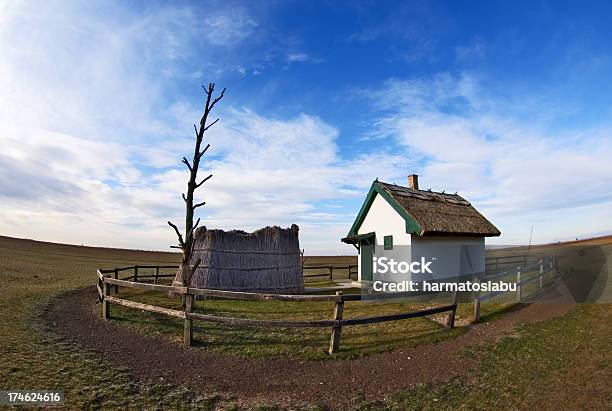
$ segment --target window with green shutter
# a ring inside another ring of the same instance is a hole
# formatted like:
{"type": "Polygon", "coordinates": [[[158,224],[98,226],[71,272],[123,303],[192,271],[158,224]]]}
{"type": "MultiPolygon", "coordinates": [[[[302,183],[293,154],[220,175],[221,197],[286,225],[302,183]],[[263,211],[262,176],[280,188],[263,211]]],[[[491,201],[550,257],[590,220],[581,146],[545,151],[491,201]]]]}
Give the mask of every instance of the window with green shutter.
{"type": "Polygon", "coordinates": [[[393,248],[393,236],[391,235],[387,235],[389,236],[384,236],[384,250],[392,250],[393,248]]]}

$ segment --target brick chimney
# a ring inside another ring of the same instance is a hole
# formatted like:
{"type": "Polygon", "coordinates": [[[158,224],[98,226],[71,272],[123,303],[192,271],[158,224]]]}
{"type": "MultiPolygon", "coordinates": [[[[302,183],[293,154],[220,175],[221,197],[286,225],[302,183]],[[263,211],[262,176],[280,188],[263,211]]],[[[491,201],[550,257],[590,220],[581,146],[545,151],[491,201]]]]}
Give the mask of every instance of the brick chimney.
{"type": "Polygon", "coordinates": [[[417,190],[419,189],[418,180],[418,175],[414,174],[412,174],[408,176],[408,184],[409,188],[411,188],[417,190]]]}

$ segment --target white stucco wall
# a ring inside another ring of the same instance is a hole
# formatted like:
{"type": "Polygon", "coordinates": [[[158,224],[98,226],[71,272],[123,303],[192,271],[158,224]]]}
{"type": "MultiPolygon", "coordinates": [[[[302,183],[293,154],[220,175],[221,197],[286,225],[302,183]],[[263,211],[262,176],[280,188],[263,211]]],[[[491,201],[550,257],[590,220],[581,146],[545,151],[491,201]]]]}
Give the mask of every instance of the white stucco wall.
{"type": "MultiPolygon", "coordinates": [[[[411,252],[413,261],[424,257],[429,259],[436,258],[431,267],[434,268],[434,274],[435,278],[441,278],[473,274],[485,271],[485,237],[421,237],[413,234],[411,252]]],[[[419,280],[414,277],[413,280],[419,280]]]]}
{"type": "Polygon", "coordinates": [[[372,232],[376,232],[376,244],[382,246],[384,242],[383,238],[387,235],[393,235],[394,239],[394,244],[410,245],[411,241],[410,235],[406,233],[406,226],[405,221],[382,196],[377,193],[367,214],[357,232],[359,234],[364,234],[372,232]]]}
{"type": "MultiPolygon", "coordinates": [[[[366,234],[374,231],[376,235],[376,245],[374,253],[375,257],[385,256],[390,258],[401,259],[407,259],[410,257],[405,254],[408,248],[402,247],[397,248],[396,246],[407,246],[411,244],[411,235],[406,233],[406,225],[405,221],[382,196],[376,194],[369,210],[361,225],[357,231],[357,234],[366,234]],[[384,241],[384,237],[389,235],[393,235],[394,250],[383,250],[384,241]]],[[[358,276],[360,282],[361,280],[361,255],[358,255],[358,276]]]]}

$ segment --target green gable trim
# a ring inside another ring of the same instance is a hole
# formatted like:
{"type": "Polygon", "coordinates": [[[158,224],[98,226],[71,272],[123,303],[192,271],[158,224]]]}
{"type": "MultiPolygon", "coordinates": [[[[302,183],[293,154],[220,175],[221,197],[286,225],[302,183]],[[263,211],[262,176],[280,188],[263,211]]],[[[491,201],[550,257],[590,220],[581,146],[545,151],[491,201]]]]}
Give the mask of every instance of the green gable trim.
{"type": "Polygon", "coordinates": [[[406,222],[406,232],[409,234],[414,234],[421,235],[423,230],[403,207],[394,200],[392,196],[387,193],[376,181],[374,181],[358,214],[347,236],[348,237],[355,236],[370,208],[376,195],[381,195],[387,202],[406,222]]]}
{"type": "Polygon", "coordinates": [[[376,183],[374,182],[371,187],[361,208],[347,236],[347,237],[351,237],[357,235],[357,231],[370,208],[374,198],[376,194],[375,187],[376,183]]]}
{"type": "Polygon", "coordinates": [[[411,219],[406,221],[406,233],[411,234],[416,234],[420,235],[421,231],[421,227],[417,224],[414,222],[415,221],[411,219]]]}

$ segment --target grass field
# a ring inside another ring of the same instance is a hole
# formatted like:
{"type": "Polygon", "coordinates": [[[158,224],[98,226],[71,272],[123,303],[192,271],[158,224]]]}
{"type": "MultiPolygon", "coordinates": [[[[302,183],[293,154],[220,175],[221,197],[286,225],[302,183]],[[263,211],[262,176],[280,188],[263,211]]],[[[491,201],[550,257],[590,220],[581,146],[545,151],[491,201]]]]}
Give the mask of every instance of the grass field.
{"type": "Polygon", "coordinates": [[[357,408],[366,410],[478,409],[556,409],[573,410],[590,409],[609,410],[612,405],[612,359],[609,343],[612,339],[612,304],[584,304],[565,316],[534,324],[519,326],[513,334],[494,344],[481,345],[466,350],[465,355],[474,359],[478,365],[468,379],[454,379],[447,383],[436,385],[421,385],[415,389],[398,392],[386,402],[362,402],[357,408]]]}
{"type": "MultiPolygon", "coordinates": [[[[183,387],[134,380],[128,370],[111,367],[95,354],[59,339],[53,333],[53,325],[46,324],[41,317],[41,311],[53,298],[65,291],[92,285],[96,268],[130,264],[177,263],[177,254],[70,246],[0,237],[0,280],[3,286],[0,295],[0,362],[0,389],[56,388],[66,390],[67,408],[171,408],[192,407],[211,409],[219,405],[216,395],[202,398],[183,387]]],[[[551,387],[569,387],[565,390],[555,388],[553,392],[578,408],[580,399],[596,406],[610,405],[610,358],[608,346],[612,336],[610,305],[589,305],[581,306],[571,314],[536,325],[524,326],[509,338],[489,346],[474,348],[468,352],[480,365],[470,381],[458,380],[436,386],[428,386],[398,394],[385,403],[356,402],[355,407],[367,409],[392,408],[454,407],[463,404],[470,404],[477,408],[496,406],[503,408],[522,407],[528,401],[550,406],[556,400],[550,395],[551,387]],[[592,398],[569,393],[581,391],[598,395],[592,398]],[[524,361],[530,366],[517,366],[524,361]]],[[[302,358],[323,358],[329,330],[304,334],[247,329],[235,330],[206,326],[201,334],[202,349],[238,356],[263,356],[292,355],[302,358]]],[[[423,319],[387,323],[381,328],[355,328],[343,333],[343,356],[356,356],[449,337],[462,331],[441,332],[438,323],[423,319]]],[[[568,271],[589,273],[596,271],[592,282],[599,291],[587,290],[584,295],[607,295],[611,285],[600,278],[609,271],[610,243],[593,247],[583,245],[560,253],[559,248],[550,248],[568,271]]],[[[262,306],[246,303],[207,301],[200,307],[208,312],[271,318],[284,316],[288,309],[298,318],[329,318],[332,304],[305,306],[293,309],[281,303],[262,306]]],[[[178,339],[178,324],[134,311],[115,309],[116,323],[138,328],[139,332],[163,333],[178,339]]],[[[377,306],[347,307],[347,315],[361,315],[405,309],[399,302],[377,306]]],[[[176,304],[166,297],[134,294],[133,299],[161,298],[160,304],[176,304]]],[[[469,317],[470,306],[460,308],[459,317],[469,317]]],[[[492,319],[499,307],[491,306],[488,319],[492,319]]]]}
{"type": "Polygon", "coordinates": [[[3,285],[0,295],[0,360],[3,365],[0,369],[1,389],[43,389],[47,388],[64,389],[67,400],[67,408],[91,408],[121,406],[136,408],[177,407],[189,405],[197,405],[207,409],[212,406],[212,399],[199,399],[185,389],[161,384],[135,383],[128,370],[114,368],[95,355],[80,348],[59,340],[54,336],[53,331],[40,317],[41,311],[49,299],[65,291],[90,285],[92,272],[99,266],[112,266],[128,263],[158,262],[162,263],[177,262],[176,255],[169,253],[145,253],[132,251],[69,246],[0,237],[0,279],[3,285]]]}
{"type": "MultiPolygon", "coordinates": [[[[200,349],[243,357],[271,357],[286,356],[305,359],[327,360],[331,358],[327,353],[330,335],[330,328],[283,329],[229,326],[223,324],[194,322],[194,345],[200,349]]],[[[439,323],[426,318],[417,318],[408,320],[344,328],[341,349],[333,358],[347,358],[438,341],[455,336],[463,332],[463,328],[446,329],[439,323]]],[[[332,319],[333,303],[313,302],[205,300],[196,302],[195,307],[196,312],[232,317],[262,319],[294,320],[332,319]]],[[[163,334],[181,343],[183,324],[181,320],[139,311],[119,306],[113,306],[113,321],[118,325],[128,326],[147,334],[163,334]]],[[[413,302],[346,302],[344,314],[345,318],[361,317],[408,312],[424,306],[413,302]]],[[[155,292],[144,292],[122,288],[120,296],[131,300],[169,308],[180,309],[180,301],[155,292]]]]}

